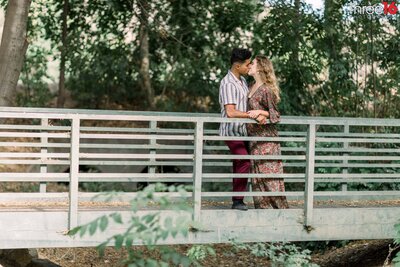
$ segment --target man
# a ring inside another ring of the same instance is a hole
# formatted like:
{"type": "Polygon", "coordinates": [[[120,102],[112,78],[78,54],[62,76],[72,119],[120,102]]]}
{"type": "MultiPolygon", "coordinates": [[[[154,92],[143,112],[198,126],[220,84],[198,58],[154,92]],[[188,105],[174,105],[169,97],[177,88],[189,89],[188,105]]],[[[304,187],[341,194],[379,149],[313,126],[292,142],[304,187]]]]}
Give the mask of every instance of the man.
{"type": "MultiPolygon", "coordinates": [[[[219,91],[219,101],[221,108],[222,117],[227,118],[250,118],[247,112],[247,98],[249,89],[246,81],[242,76],[247,74],[251,65],[251,53],[248,49],[234,48],[231,54],[231,67],[227,75],[221,80],[219,91]]],[[[221,123],[220,128],[220,136],[233,136],[242,137],[247,136],[246,123],[231,122],[233,123],[221,123]]],[[[247,142],[238,140],[230,140],[225,142],[233,155],[248,155],[247,142]]],[[[233,159],[233,173],[245,174],[249,173],[250,167],[250,160],[242,159],[233,159]]],[[[246,191],[248,178],[233,178],[233,192],[242,192],[246,191]]],[[[231,199],[233,200],[232,209],[245,210],[249,209],[243,201],[244,197],[242,196],[235,196],[231,199]]],[[[266,123],[266,116],[259,116],[256,120],[260,123],[266,123]]]]}

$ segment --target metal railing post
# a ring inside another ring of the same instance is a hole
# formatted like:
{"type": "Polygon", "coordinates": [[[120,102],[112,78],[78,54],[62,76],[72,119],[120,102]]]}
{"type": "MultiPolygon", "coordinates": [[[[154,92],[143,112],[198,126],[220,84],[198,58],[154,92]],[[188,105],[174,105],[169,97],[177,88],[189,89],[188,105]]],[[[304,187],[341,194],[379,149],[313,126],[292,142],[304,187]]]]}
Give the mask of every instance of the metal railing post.
{"type": "Polygon", "coordinates": [[[202,168],[203,146],[203,133],[204,121],[197,121],[196,126],[194,140],[195,144],[194,145],[194,157],[193,180],[193,203],[194,207],[193,220],[198,222],[200,221],[201,205],[202,180],[202,168]]]}
{"type": "Polygon", "coordinates": [[[307,226],[311,226],[313,218],[313,209],[314,187],[314,176],[315,160],[316,126],[315,124],[310,124],[308,130],[307,135],[306,158],[306,172],[305,179],[306,177],[305,185],[305,189],[304,214],[305,218],[304,225],[307,226]]]}
{"type": "Polygon", "coordinates": [[[79,157],[80,135],[80,121],[79,117],[72,118],[71,133],[71,137],[70,160],[70,170],[69,193],[69,220],[68,224],[70,230],[78,225],[78,189],[79,183],[78,179],[79,173],[79,157]]]}
{"type": "MultiPolygon", "coordinates": [[[[150,160],[151,165],[148,166],[148,173],[152,173],[153,175],[156,171],[155,160],[156,159],[152,158],[150,160]]],[[[155,134],[155,132],[157,125],[157,121],[150,121],[150,129],[152,130],[151,134],[155,134]]],[[[150,139],[149,141],[149,145],[152,146],[156,145],[157,144],[157,140],[155,139],[150,139]]],[[[150,155],[152,155],[156,154],[156,149],[150,149],[150,155]]]]}
{"type": "MultiPolygon", "coordinates": [[[[42,155],[48,153],[47,145],[48,141],[48,137],[42,136],[41,139],[41,145],[42,143],[41,150],[41,160],[42,162],[48,159],[47,158],[47,157],[42,155]]],[[[39,187],[39,192],[41,193],[45,193],[47,188],[47,183],[45,182],[40,182],[39,187]]],[[[43,174],[47,173],[48,169],[47,164],[43,164],[43,162],[40,166],[40,173],[44,173],[43,174]]],[[[41,126],[46,127],[49,125],[48,122],[48,118],[42,118],[41,121],[41,126]]],[[[47,133],[49,131],[42,131],[44,130],[40,131],[43,133],[43,132],[47,133]]]]}
{"type": "MultiPolygon", "coordinates": [[[[349,124],[345,124],[344,127],[344,134],[348,134],[349,132],[349,124]]],[[[347,181],[346,183],[342,183],[341,188],[342,186],[342,191],[347,191],[348,187],[347,181]]],[[[349,147],[349,143],[346,141],[344,141],[343,144],[343,148],[347,150],[349,147]]],[[[345,166],[342,171],[343,174],[347,174],[348,172],[348,168],[349,167],[345,166]]],[[[343,154],[344,157],[347,157],[349,154],[346,150],[343,154]]],[[[348,160],[346,159],[344,159],[343,162],[344,165],[346,165],[348,164],[348,160]]],[[[346,136],[345,138],[347,138],[346,136]]]]}

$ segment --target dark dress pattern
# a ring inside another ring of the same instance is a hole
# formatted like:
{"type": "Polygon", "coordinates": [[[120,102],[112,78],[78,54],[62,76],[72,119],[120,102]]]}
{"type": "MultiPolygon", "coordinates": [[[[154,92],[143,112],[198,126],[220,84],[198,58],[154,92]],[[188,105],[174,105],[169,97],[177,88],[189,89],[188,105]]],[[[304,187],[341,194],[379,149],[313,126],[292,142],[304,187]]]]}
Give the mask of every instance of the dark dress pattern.
{"type": "MultiPolygon", "coordinates": [[[[267,137],[278,137],[278,132],[275,123],[280,122],[280,114],[277,109],[275,99],[270,89],[265,85],[261,85],[248,100],[248,110],[265,110],[269,111],[269,121],[267,125],[251,124],[247,124],[248,136],[267,137]]],[[[251,173],[258,174],[266,174],[266,177],[270,174],[278,174],[283,173],[283,164],[281,160],[251,160],[251,173]]],[[[282,178],[252,178],[252,187],[254,192],[261,191],[273,192],[280,191],[285,191],[284,183],[284,179],[282,178]]],[[[263,141],[249,141],[249,153],[252,155],[281,155],[281,151],[279,142],[263,141]]],[[[281,209],[289,207],[285,196],[263,197],[253,197],[255,208],[265,209],[270,208],[281,209]]]]}

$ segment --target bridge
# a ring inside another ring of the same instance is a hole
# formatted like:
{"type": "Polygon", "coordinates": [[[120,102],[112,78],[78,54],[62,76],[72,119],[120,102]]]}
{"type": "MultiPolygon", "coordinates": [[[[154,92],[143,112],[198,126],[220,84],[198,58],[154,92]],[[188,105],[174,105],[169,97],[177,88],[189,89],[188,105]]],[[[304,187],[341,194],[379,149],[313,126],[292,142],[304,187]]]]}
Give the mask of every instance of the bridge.
{"type": "MultiPolygon", "coordinates": [[[[241,140],[267,140],[281,143],[282,156],[233,156],[222,141],[238,139],[236,137],[218,137],[218,125],[224,121],[255,122],[249,119],[225,119],[216,114],[57,109],[26,108],[0,108],[0,163],[2,184],[18,183],[22,185],[38,184],[34,192],[27,186],[22,186],[17,190],[4,190],[0,194],[0,249],[52,247],[76,247],[95,246],[113,234],[123,232],[125,226],[110,224],[106,231],[91,236],[71,237],[65,234],[68,230],[105,215],[119,211],[124,219],[132,215],[125,205],[139,193],[135,190],[137,183],[166,182],[193,184],[193,190],[182,196],[176,193],[160,192],[156,195],[166,195],[171,198],[185,198],[192,208],[192,213],[183,213],[183,216],[191,216],[203,226],[202,231],[192,232],[186,237],[164,240],[167,244],[228,242],[231,238],[245,242],[377,239],[393,238],[395,234],[394,226],[400,218],[399,198],[400,166],[400,119],[382,119],[284,116],[278,126],[279,138],[242,137],[241,140]],[[243,176],[231,174],[231,159],[282,159],[284,166],[284,174],[267,175],[251,174],[243,176]],[[286,192],[254,192],[232,193],[230,182],[233,177],[285,178],[286,192]],[[287,196],[290,208],[285,210],[261,209],[250,209],[244,212],[230,209],[230,197],[245,194],[245,201],[251,206],[253,196],[287,196]],[[111,204],[101,197],[92,200],[99,193],[82,191],[79,184],[95,182],[122,186],[133,190],[118,193],[118,203],[111,204]],[[49,186],[55,183],[68,183],[65,192],[53,192],[49,186]],[[163,166],[173,166],[178,171],[160,172],[163,166]],[[103,171],[83,171],[83,166],[103,171]]],[[[183,212],[172,210],[159,210],[161,216],[179,216],[183,212]]],[[[158,207],[147,207],[138,212],[144,215],[154,212],[158,207]]]]}

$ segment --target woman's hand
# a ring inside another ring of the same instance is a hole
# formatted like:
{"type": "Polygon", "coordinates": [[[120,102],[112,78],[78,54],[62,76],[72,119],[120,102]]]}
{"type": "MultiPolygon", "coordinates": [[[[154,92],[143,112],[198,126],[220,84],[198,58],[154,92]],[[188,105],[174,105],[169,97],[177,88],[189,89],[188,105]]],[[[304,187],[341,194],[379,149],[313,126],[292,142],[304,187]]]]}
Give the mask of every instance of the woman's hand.
{"type": "Polygon", "coordinates": [[[267,124],[267,118],[263,115],[261,115],[257,117],[256,120],[260,126],[261,125],[267,124]]]}
{"type": "Polygon", "coordinates": [[[251,110],[246,113],[250,115],[248,116],[253,119],[255,119],[264,111],[260,110],[251,110]]]}

